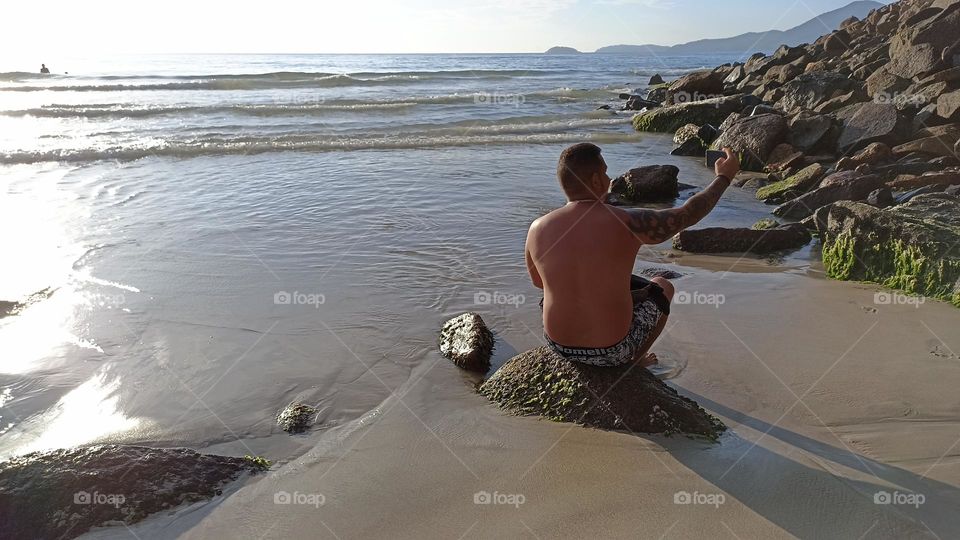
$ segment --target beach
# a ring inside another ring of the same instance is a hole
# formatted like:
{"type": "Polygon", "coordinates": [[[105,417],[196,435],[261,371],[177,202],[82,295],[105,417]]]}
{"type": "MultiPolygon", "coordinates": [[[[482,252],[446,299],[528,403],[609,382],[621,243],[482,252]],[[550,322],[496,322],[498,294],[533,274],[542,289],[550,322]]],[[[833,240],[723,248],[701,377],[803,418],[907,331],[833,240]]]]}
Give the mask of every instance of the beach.
{"type": "MultiPolygon", "coordinates": [[[[0,456],[100,442],[187,447],[211,454],[263,456],[274,463],[269,471],[232,484],[211,501],[154,515],[137,524],[91,531],[89,538],[460,538],[523,537],[946,538],[959,529],[958,404],[960,311],[945,302],[911,297],[872,285],[826,279],[817,243],[774,257],[692,255],[663,244],[642,249],[635,270],[659,266],[685,274],[674,282],[681,297],[655,350],[669,370],[669,383],[729,426],[717,445],[685,438],[607,431],[504,414],[474,390],[483,377],[459,371],[437,351],[437,333],[445,320],[467,311],[479,312],[497,337],[491,373],[515,354],[543,344],[538,292],[525,273],[523,243],[529,222],[566,202],[555,180],[556,159],[568,143],[590,139],[602,147],[612,176],[639,165],[674,164],[682,181],[700,188],[714,177],[699,159],[670,156],[672,136],[632,131],[629,111],[596,110],[660,72],[667,78],[730,58],[684,58],[665,65],[632,66],[622,57],[603,63],[530,55],[364,58],[244,58],[244,74],[228,69],[229,58],[166,59],[116,80],[92,68],[89,80],[9,76],[0,90],[0,156],[4,253],[9,254],[0,299],[17,300],[51,289],[17,314],[0,319],[0,350],[6,358],[0,377],[0,456]],[[295,399],[319,409],[307,433],[291,436],[276,427],[276,413],[295,399]]],[[[750,192],[731,187],[703,226],[749,226],[771,211],[750,192]]]]}

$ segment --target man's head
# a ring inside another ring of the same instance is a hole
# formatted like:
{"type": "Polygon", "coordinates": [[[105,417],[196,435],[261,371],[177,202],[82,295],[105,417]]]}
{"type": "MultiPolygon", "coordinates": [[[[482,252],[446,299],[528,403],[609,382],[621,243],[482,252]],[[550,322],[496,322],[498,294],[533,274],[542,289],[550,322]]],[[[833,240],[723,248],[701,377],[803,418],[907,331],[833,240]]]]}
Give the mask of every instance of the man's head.
{"type": "Polygon", "coordinates": [[[562,153],[558,165],[557,174],[561,187],[569,200],[599,199],[605,196],[610,187],[610,178],[606,175],[607,167],[601,155],[601,149],[596,145],[589,143],[579,143],[565,149],[562,153]]]}

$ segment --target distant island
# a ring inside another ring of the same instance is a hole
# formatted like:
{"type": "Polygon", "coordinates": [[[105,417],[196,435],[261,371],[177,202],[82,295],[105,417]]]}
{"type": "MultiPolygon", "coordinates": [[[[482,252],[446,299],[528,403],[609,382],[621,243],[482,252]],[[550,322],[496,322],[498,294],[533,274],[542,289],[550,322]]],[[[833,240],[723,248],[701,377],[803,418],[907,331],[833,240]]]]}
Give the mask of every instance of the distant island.
{"type": "Polygon", "coordinates": [[[545,54],[554,54],[558,55],[575,54],[583,54],[576,49],[571,47],[555,46],[547,50],[545,54]]]}
{"type": "MultiPolygon", "coordinates": [[[[883,7],[886,4],[869,0],[859,0],[838,9],[822,14],[800,25],[785,31],[775,30],[764,32],[753,32],[727,38],[699,40],[673,46],[651,45],[616,45],[598,48],[596,53],[612,53],[642,55],[687,55],[729,53],[741,53],[747,56],[755,52],[772,53],[781,45],[795,46],[816,41],[819,37],[838,28],[841,22],[851,17],[862,19],[868,15],[871,10],[883,7]]],[[[564,47],[552,47],[546,54],[570,54],[579,53],[575,49],[564,47]]]]}

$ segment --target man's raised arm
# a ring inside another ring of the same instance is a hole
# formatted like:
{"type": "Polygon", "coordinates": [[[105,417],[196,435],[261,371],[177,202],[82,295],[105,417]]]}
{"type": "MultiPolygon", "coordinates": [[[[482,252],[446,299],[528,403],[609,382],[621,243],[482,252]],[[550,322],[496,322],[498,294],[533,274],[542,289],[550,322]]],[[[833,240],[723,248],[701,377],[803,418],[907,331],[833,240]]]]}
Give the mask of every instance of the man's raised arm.
{"type": "Polygon", "coordinates": [[[679,232],[701,221],[715,206],[724,192],[740,169],[739,161],[730,148],[724,148],[727,157],[719,159],[715,166],[717,177],[706,189],[696,194],[679,207],[665,210],[637,209],[626,210],[629,216],[628,225],[638,240],[646,244],[659,244],[669,239],[679,232]]]}

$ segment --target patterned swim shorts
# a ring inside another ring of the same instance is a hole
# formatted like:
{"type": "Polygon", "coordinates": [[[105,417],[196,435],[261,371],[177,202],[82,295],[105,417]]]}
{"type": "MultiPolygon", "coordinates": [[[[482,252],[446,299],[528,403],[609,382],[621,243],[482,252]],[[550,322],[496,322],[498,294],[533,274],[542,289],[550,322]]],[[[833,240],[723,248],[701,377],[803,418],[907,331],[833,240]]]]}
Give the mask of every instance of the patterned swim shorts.
{"type": "Polygon", "coordinates": [[[662,313],[656,302],[650,298],[634,304],[632,322],[626,337],[613,346],[602,348],[585,348],[564,346],[553,341],[544,333],[545,339],[549,347],[560,355],[570,360],[591,365],[605,367],[613,367],[625,364],[633,360],[635,356],[642,348],[651,333],[656,327],[660,320],[662,313]]]}

